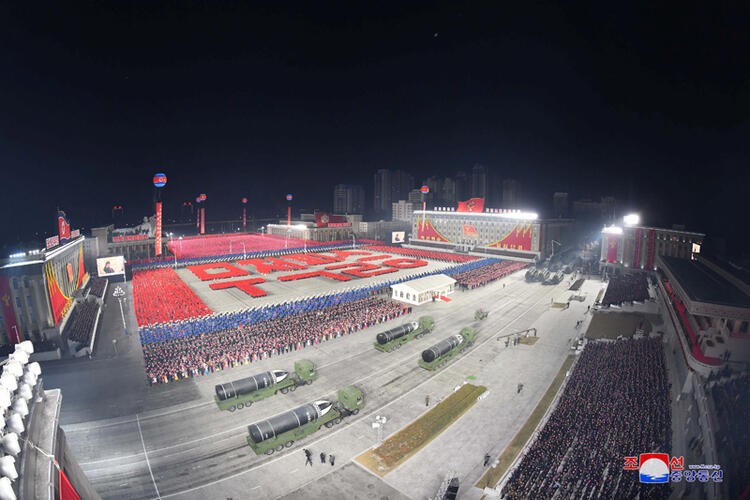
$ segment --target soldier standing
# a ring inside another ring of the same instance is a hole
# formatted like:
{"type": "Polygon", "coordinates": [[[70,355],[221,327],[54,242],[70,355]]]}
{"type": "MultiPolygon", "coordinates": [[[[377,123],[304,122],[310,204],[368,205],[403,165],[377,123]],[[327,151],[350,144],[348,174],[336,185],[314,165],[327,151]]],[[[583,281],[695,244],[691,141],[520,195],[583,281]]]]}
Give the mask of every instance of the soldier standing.
{"type": "Polygon", "coordinates": [[[329,461],[331,466],[334,466],[335,460],[335,456],[332,454],[330,454],[329,457],[329,461]]]}
{"type": "Polygon", "coordinates": [[[326,462],[326,453],[321,451],[320,456],[321,463],[325,464],[326,462]]]}
{"type": "Polygon", "coordinates": [[[308,465],[308,463],[311,467],[313,464],[311,458],[312,454],[310,450],[306,449],[302,450],[304,451],[306,457],[306,461],[305,465],[308,465]]]}
{"type": "Polygon", "coordinates": [[[425,397],[425,405],[426,407],[429,406],[430,400],[430,396],[428,395],[426,396],[425,397]]]}

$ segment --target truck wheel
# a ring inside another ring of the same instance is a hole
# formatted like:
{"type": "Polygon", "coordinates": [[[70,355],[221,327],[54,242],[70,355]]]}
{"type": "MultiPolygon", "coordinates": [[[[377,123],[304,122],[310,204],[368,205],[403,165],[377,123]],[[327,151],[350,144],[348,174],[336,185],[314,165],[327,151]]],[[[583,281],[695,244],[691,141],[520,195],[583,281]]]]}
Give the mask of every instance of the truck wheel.
{"type": "Polygon", "coordinates": [[[237,409],[240,410],[241,410],[246,406],[242,403],[238,403],[237,405],[237,409]]]}
{"type": "Polygon", "coordinates": [[[330,428],[334,426],[332,425],[334,425],[332,421],[331,421],[324,423],[325,427],[330,428]]]}
{"type": "Polygon", "coordinates": [[[252,401],[249,401],[245,403],[245,408],[249,408],[253,403],[252,401]]]}
{"type": "Polygon", "coordinates": [[[272,448],[268,448],[270,449],[266,450],[265,454],[268,455],[272,455],[274,453],[274,449],[272,448]]]}
{"type": "Polygon", "coordinates": [[[287,394],[289,391],[289,389],[287,388],[282,388],[281,391],[282,394],[287,394]]]}
{"type": "Polygon", "coordinates": [[[290,441],[288,442],[284,445],[284,446],[288,448],[292,446],[294,443],[294,441],[290,441]]]}
{"type": "Polygon", "coordinates": [[[282,444],[278,444],[280,445],[276,446],[276,451],[282,451],[284,447],[284,445],[282,444]]]}
{"type": "Polygon", "coordinates": [[[290,392],[294,392],[296,389],[296,385],[292,385],[289,389],[290,392]]]}
{"type": "Polygon", "coordinates": [[[236,406],[233,405],[228,408],[228,409],[230,412],[234,412],[236,410],[236,406]]]}
{"type": "Polygon", "coordinates": [[[353,415],[357,415],[359,413],[359,409],[357,408],[355,408],[352,412],[353,415]]]}
{"type": "Polygon", "coordinates": [[[307,380],[305,383],[305,385],[310,385],[312,384],[312,380],[307,380]]]}
{"type": "Polygon", "coordinates": [[[333,424],[336,425],[340,423],[342,418],[338,417],[333,420],[333,424]]]}

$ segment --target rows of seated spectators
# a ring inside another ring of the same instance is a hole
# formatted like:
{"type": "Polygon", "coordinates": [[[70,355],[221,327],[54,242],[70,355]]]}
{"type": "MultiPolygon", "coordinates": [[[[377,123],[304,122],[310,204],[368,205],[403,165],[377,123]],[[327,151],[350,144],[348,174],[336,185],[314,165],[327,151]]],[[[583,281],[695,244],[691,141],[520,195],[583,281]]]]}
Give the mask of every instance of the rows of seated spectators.
{"type": "Polygon", "coordinates": [[[155,342],[143,345],[146,375],[152,384],[169,382],[249,363],[255,360],[299,349],[360,330],[401,316],[410,312],[412,307],[389,300],[377,297],[370,297],[322,309],[232,328],[202,335],[184,337],[162,342],[155,342]]]}
{"type": "Polygon", "coordinates": [[[472,289],[480,287],[505,277],[529,265],[527,263],[505,260],[503,261],[495,262],[479,268],[454,274],[451,276],[456,280],[459,287],[466,289],[472,289]]]}
{"type": "Polygon", "coordinates": [[[729,491],[724,492],[726,498],[750,498],[750,436],[750,428],[748,424],[750,420],[750,392],[747,388],[750,383],[750,376],[747,371],[739,375],[716,382],[709,390],[714,402],[718,427],[716,431],[716,447],[719,452],[720,463],[723,467],[725,480],[728,484],[729,491]]]}
{"type": "Polygon", "coordinates": [[[401,255],[416,258],[425,258],[438,261],[447,262],[455,262],[460,263],[473,261],[478,259],[478,257],[468,255],[439,251],[427,250],[381,245],[368,245],[362,249],[401,255]]]}
{"type": "Polygon", "coordinates": [[[108,283],[108,279],[99,277],[92,277],[89,282],[89,294],[99,298],[103,298],[108,283]]]}
{"type": "Polygon", "coordinates": [[[96,301],[78,301],[75,306],[67,323],[64,330],[68,339],[86,345],[91,341],[91,337],[98,312],[99,306],[96,301]]]}
{"type": "Polygon", "coordinates": [[[554,498],[669,498],[669,485],[640,484],[638,470],[623,470],[624,458],[651,451],[671,453],[671,411],[668,379],[661,340],[657,337],[640,339],[588,343],[580,357],[555,408],[503,488],[503,497],[509,499],[554,498]]]}
{"type": "Polygon", "coordinates": [[[212,312],[208,307],[178,275],[173,269],[169,268],[140,271],[134,274],[132,280],[133,300],[138,326],[208,315],[212,312]]]}
{"type": "Polygon", "coordinates": [[[626,302],[631,303],[635,301],[640,302],[646,301],[649,297],[648,284],[646,275],[641,273],[633,274],[619,276],[612,276],[607,286],[606,292],[602,301],[602,305],[606,306],[613,305],[620,305],[626,302]]]}

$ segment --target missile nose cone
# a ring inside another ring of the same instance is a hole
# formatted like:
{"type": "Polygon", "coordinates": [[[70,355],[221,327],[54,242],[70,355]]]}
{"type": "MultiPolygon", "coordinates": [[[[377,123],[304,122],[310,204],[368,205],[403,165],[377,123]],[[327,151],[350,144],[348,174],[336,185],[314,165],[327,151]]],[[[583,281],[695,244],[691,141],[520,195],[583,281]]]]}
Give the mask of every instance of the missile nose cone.
{"type": "Polygon", "coordinates": [[[288,374],[288,372],[283,370],[274,370],[272,371],[274,378],[276,379],[276,383],[282,381],[287,378],[288,374]]]}
{"type": "Polygon", "coordinates": [[[325,400],[321,400],[313,403],[316,407],[318,409],[319,413],[321,416],[326,414],[331,409],[332,405],[333,404],[329,401],[325,400]]]}

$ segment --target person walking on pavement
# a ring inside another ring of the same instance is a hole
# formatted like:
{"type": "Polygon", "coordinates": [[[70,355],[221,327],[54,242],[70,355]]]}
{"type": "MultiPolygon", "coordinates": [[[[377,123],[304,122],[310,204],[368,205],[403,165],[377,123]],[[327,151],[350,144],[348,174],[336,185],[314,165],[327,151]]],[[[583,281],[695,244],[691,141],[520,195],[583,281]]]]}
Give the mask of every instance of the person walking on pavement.
{"type": "Polygon", "coordinates": [[[310,450],[306,449],[302,450],[304,451],[306,457],[306,461],[305,465],[308,465],[308,463],[311,467],[313,464],[311,458],[312,454],[310,450]]]}
{"type": "Polygon", "coordinates": [[[320,456],[321,463],[325,464],[326,462],[326,453],[321,451],[320,456]]]}
{"type": "Polygon", "coordinates": [[[491,457],[489,454],[485,454],[484,459],[484,467],[486,467],[489,465],[491,457]]]}
{"type": "Polygon", "coordinates": [[[425,405],[426,407],[429,406],[430,401],[430,397],[428,394],[425,398],[425,405]]]}
{"type": "Polygon", "coordinates": [[[335,462],[335,456],[332,454],[330,454],[329,457],[329,461],[331,466],[334,466],[335,462]]]}
{"type": "Polygon", "coordinates": [[[523,383],[519,383],[517,387],[517,394],[518,394],[522,391],[523,387],[523,383]]]}

